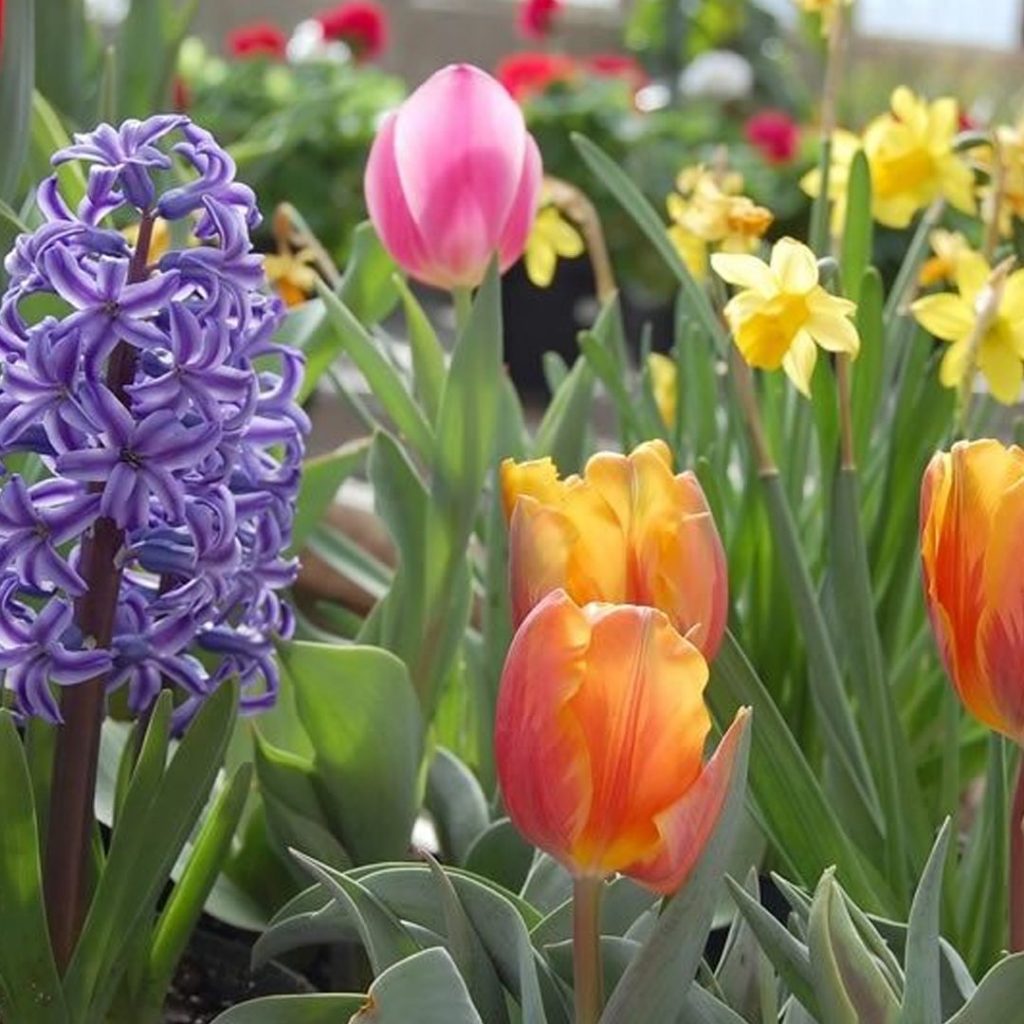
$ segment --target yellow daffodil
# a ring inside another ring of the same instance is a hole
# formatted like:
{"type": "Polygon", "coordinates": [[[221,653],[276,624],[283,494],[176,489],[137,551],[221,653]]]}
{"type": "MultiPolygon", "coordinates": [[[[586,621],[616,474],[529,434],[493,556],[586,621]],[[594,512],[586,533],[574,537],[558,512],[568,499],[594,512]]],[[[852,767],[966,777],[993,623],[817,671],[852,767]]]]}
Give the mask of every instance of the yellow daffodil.
{"type": "Polygon", "coordinates": [[[579,232],[562,214],[556,205],[542,206],[537,215],[527,242],[524,254],[525,268],[530,281],[537,287],[545,288],[551,285],[559,258],[574,258],[583,254],[585,247],[583,239],[579,232]]]}
{"type": "Polygon", "coordinates": [[[840,14],[843,7],[847,7],[852,4],[852,0],[794,0],[795,5],[803,12],[821,15],[822,35],[830,35],[840,14]]]}
{"type": "Polygon", "coordinates": [[[769,264],[751,255],[733,254],[716,254],[711,257],[712,268],[725,281],[741,289],[726,306],[725,314],[740,352],[749,365],[769,370],[781,367],[802,394],[809,397],[811,380],[817,357],[817,347],[855,357],[859,350],[859,337],[850,317],[856,308],[854,303],[830,294],[820,285],[818,263],[809,247],[785,237],[774,245],[769,264]]]}
{"type": "Polygon", "coordinates": [[[313,266],[317,257],[312,248],[305,248],[293,253],[286,248],[281,248],[277,253],[264,256],[264,267],[269,282],[288,307],[293,307],[306,302],[315,291],[318,275],[313,266]]]}
{"type": "Polygon", "coordinates": [[[671,430],[675,428],[677,414],[678,392],[678,369],[675,360],[661,353],[653,352],[648,355],[647,364],[651,382],[653,396],[663,423],[671,430]]]}
{"type": "MultiPolygon", "coordinates": [[[[892,93],[890,111],[873,120],[860,140],[846,131],[833,135],[832,165],[830,169],[829,194],[834,203],[832,226],[834,234],[840,232],[844,221],[850,166],[857,150],[862,148],[868,160],[872,182],[872,215],[880,223],[893,228],[905,228],[917,212],[941,197],[964,213],[973,214],[976,209],[973,171],[952,147],[959,123],[957,101],[951,98],[943,98],[930,103],[901,86],[892,93]]],[[[820,173],[813,169],[800,183],[808,194],[816,197],[821,187],[820,173]]]]}
{"type": "Polygon", "coordinates": [[[997,148],[989,145],[976,148],[973,153],[980,169],[984,172],[989,180],[978,189],[981,202],[981,217],[987,223],[994,215],[993,205],[999,198],[1000,208],[998,212],[1000,233],[1004,237],[1011,236],[1013,218],[1024,219],[1024,120],[1014,126],[1004,125],[997,128],[996,133],[997,148]],[[995,159],[998,151],[998,165],[995,159]]]}
{"type": "MultiPolygon", "coordinates": [[[[154,218],[150,239],[148,258],[149,263],[154,263],[169,251],[171,244],[171,231],[169,223],[161,217],[154,218]]],[[[136,223],[125,228],[121,233],[133,247],[137,244],[140,225],[136,223]]],[[[189,233],[189,245],[195,245],[197,240],[189,233]]]]}
{"type": "Polygon", "coordinates": [[[957,293],[945,292],[922,297],[912,304],[911,311],[918,322],[935,337],[951,343],[941,363],[940,380],[945,387],[959,387],[976,366],[985,378],[994,397],[1005,404],[1012,404],[1019,398],[1024,374],[1024,271],[1019,270],[1007,276],[993,272],[988,263],[978,252],[968,252],[959,259],[956,275],[957,293]],[[979,315],[994,304],[982,337],[977,337],[979,315]]]}
{"type": "Polygon", "coordinates": [[[672,224],[668,230],[669,236],[691,273],[700,280],[707,276],[707,253],[712,249],[725,252],[748,253],[754,250],[773,221],[773,214],[742,194],[743,178],[738,173],[725,170],[718,172],[697,166],[684,169],[677,178],[677,192],[668,197],[667,208],[672,224]]]}
{"type": "Polygon", "coordinates": [[[929,240],[934,255],[923,263],[919,272],[918,284],[922,287],[929,287],[939,283],[955,281],[957,267],[961,256],[971,251],[970,244],[960,232],[937,229],[930,233],[929,240]]]}

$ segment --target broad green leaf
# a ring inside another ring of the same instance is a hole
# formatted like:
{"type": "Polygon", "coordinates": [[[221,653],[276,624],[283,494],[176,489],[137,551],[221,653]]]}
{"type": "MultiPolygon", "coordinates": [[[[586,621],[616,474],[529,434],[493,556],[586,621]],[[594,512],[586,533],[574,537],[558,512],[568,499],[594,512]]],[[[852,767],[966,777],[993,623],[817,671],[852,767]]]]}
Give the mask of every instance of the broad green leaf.
{"type": "Polygon", "coordinates": [[[433,455],[434,441],[431,429],[418,405],[413,400],[393,365],[381,352],[377,342],[354,314],[333,291],[321,283],[318,288],[329,321],[335,332],[332,340],[337,346],[337,353],[346,352],[362,374],[377,400],[398,429],[409,441],[421,457],[429,460],[433,455]]]}
{"type": "Polygon", "coordinates": [[[940,910],[943,880],[952,823],[947,818],[940,831],[920,881],[911,906],[905,953],[905,981],[900,1020],[900,1024],[942,1024],[940,937],[940,910]]]}
{"type": "Polygon", "coordinates": [[[280,645],[280,660],[294,687],[299,714],[315,750],[314,764],[321,803],[342,846],[358,863],[404,856],[419,805],[419,775],[424,741],[422,716],[404,664],[392,654],[379,648],[293,642],[280,645]]]}
{"type": "Polygon", "coordinates": [[[331,831],[319,797],[314,766],[311,760],[272,746],[257,729],[254,733],[254,760],[269,833],[283,856],[290,847],[298,849],[336,867],[348,867],[351,859],[331,831]]]}
{"type": "MultiPolygon", "coordinates": [[[[629,964],[635,959],[641,948],[640,942],[622,937],[602,934],[600,938],[600,952],[602,968],[603,991],[608,992],[613,991],[625,972],[629,964]]],[[[556,973],[567,986],[572,986],[574,974],[574,945],[571,939],[544,947],[544,953],[556,973]]]]}
{"type": "Polygon", "coordinates": [[[862,464],[868,455],[870,443],[879,415],[879,405],[883,392],[883,367],[885,359],[885,341],[883,318],[884,285],[876,268],[870,267],[865,272],[860,288],[856,324],[861,343],[859,355],[852,365],[852,414],[856,456],[862,464]]]}
{"type": "Polygon", "coordinates": [[[773,698],[758,677],[732,633],[727,633],[720,651],[711,667],[712,677],[706,693],[718,725],[724,729],[740,706],[751,706],[754,710],[752,726],[750,788],[758,816],[779,855],[789,862],[803,883],[811,887],[830,864],[838,864],[843,883],[859,902],[878,910],[890,902],[884,883],[844,831],[840,821],[773,698]]]}
{"type": "Polygon", "coordinates": [[[846,215],[842,242],[840,267],[844,295],[853,302],[859,302],[866,271],[871,260],[873,235],[871,176],[869,165],[863,150],[857,150],[850,166],[846,197],[846,215]]]}
{"type": "Polygon", "coordinates": [[[630,965],[610,997],[601,1018],[601,1024],[661,1024],[675,1019],[685,1001],[688,981],[692,980],[702,957],[708,933],[713,921],[716,900],[725,864],[743,812],[750,742],[750,724],[748,720],[741,735],[727,794],[718,819],[693,871],[681,890],[668,900],[651,935],[630,965]]]}
{"type": "Polygon", "coordinates": [[[1000,960],[982,979],[977,990],[965,1006],[950,1019],[946,1024],[1012,1024],[1024,1020],[1024,1008],[1021,1003],[1024,990],[1024,953],[1018,953],[1000,960]]]}
{"type": "Polygon", "coordinates": [[[430,423],[436,422],[445,383],[446,369],[444,352],[433,327],[411,288],[403,278],[395,274],[393,281],[403,302],[407,330],[412,357],[415,392],[430,423]]]}
{"type": "Polygon", "coordinates": [[[379,976],[371,987],[366,1006],[352,1017],[350,1024],[429,1024],[483,1024],[471,1001],[467,988],[451,958],[445,950],[436,948],[425,950],[394,965],[379,976]]]}
{"type": "Polygon", "coordinates": [[[27,150],[35,71],[35,0],[7,0],[6,7],[0,14],[4,21],[3,43],[0,53],[0,136],[4,141],[0,164],[0,199],[7,200],[13,199],[27,150]]]}
{"type": "Polygon", "coordinates": [[[395,307],[399,298],[399,292],[395,280],[396,265],[385,250],[369,221],[364,221],[353,232],[351,253],[338,289],[340,299],[365,326],[375,325],[387,317],[395,307]]]}
{"type": "Polygon", "coordinates": [[[831,1024],[858,1024],[865,1020],[883,1024],[893,1024],[899,1019],[899,1002],[875,959],[861,938],[849,914],[842,894],[830,870],[823,875],[812,904],[809,926],[809,952],[815,993],[824,1018],[831,1024]]]}
{"type": "Polygon", "coordinates": [[[646,236],[680,284],[693,316],[698,320],[721,353],[728,352],[729,338],[713,309],[703,288],[695,281],[668,237],[667,230],[659,215],[624,170],[595,144],[584,136],[575,133],[571,136],[573,143],[585,162],[646,236]]]}
{"type": "Polygon", "coordinates": [[[733,1010],[695,982],[690,987],[682,1011],[674,1024],[744,1024],[745,1019],[733,1010]]]}
{"type": "Polygon", "coordinates": [[[401,922],[375,895],[354,879],[296,851],[293,856],[322,884],[355,924],[374,973],[378,974],[416,952],[418,946],[401,922]]]}
{"type": "Polygon", "coordinates": [[[40,92],[36,90],[31,97],[31,159],[34,177],[42,178],[45,174],[56,173],[60,184],[61,194],[71,208],[75,209],[85,194],[86,183],[82,165],[77,161],[66,162],[56,169],[52,168],[50,160],[55,152],[70,145],[71,140],[55,110],[40,92]]]}
{"type": "Polygon", "coordinates": [[[362,438],[344,444],[333,451],[306,459],[303,465],[299,494],[296,503],[290,550],[293,554],[301,549],[306,539],[331,505],[344,480],[363,467],[370,445],[370,439],[362,438]]]}
{"type": "Polygon", "coordinates": [[[42,1024],[68,1024],[70,1019],[65,1008],[60,981],[51,947],[43,897],[41,858],[31,784],[21,743],[9,712],[0,709],[0,842],[0,980],[0,1015],[14,1023],[21,1021],[42,1024]]]}
{"type": "Polygon", "coordinates": [[[502,818],[492,824],[476,838],[466,855],[464,868],[475,874],[484,876],[512,891],[519,891],[524,883],[534,858],[534,850],[522,837],[508,818],[502,818]]]}
{"type": "Polygon", "coordinates": [[[84,0],[39,0],[35,5],[35,83],[40,92],[64,114],[72,118],[84,114],[84,104],[88,100],[85,77],[86,60],[89,56],[90,28],[85,16],[84,0]]]}
{"type": "Polygon", "coordinates": [[[462,864],[476,839],[488,828],[490,821],[486,798],[476,778],[467,766],[445,747],[437,747],[428,772],[425,800],[425,804],[432,817],[439,835],[442,850],[457,864],[462,864]]]}
{"type": "MultiPolygon", "coordinates": [[[[715,970],[715,979],[727,1004],[752,1019],[758,1011],[760,1002],[759,981],[761,955],[756,937],[751,927],[741,914],[736,914],[727,935],[721,958],[715,970]]],[[[760,890],[756,868],[752,866],[743,885],[753,901],[760,901],[760,890]]]]}
{"type": "Polygon", "coordinates": [[[285,995],[265,997],[242,1003],[230,1008],[215,1018],[214,1024],[343,1024],[367,1004],[367,996],[356,994],[308,994],[304,995],[285,995]]]}

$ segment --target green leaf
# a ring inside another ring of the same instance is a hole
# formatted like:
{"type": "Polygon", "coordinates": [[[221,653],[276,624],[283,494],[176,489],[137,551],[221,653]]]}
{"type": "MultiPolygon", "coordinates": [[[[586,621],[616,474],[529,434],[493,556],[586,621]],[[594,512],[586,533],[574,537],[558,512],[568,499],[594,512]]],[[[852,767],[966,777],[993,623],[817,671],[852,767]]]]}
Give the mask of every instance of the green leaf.
{"type": "Polygon", "coordinates": [[[830,224],[830,179],[832,168],[832,135],[826,134],[821,140],[821,145],[817,167],[819,178],[818,193],[813,200],[808,232],[810,248],[818,255],[825,255],[828,247],[830,224]]]}
{"type": "Polygon", "coordinates": [[[338,295],[341,301],[363,325],[371,326],[380,322],[390,314],[398,302],[399,294],[395,279],[396,265],[384,248],[368,220],[357,226],[353,232],[351,253],[338,289],[338,295]]]}
{"type": "Polygon", "coordinates": [[[492,880],[512,891],[519,891],[524,883],[534,858],[534,850],[521,836],[507,817],[492,823],[474,842],[465,857],[465,866],[468,871],[492,880]]]}
{"type": "Polygon", "coordinates": [[[1000,960],[982,979],[977,990],[965,1006],[950,1019],[946,1024],[992,1024],[997,1021],[1006,1024],[1016,1024],[1024,1018],[1024,1009],[1021,1004],[1021,996],[1024,991],[1024,953],[1018,953],[1000,960]]]}
{"type": "Polygon", "coordinates": [[[21,743],[9,712],[0,709],[0,842],[0,956],[0,1014],[5,1019],[43,1024],[66,1024],[69,1020],[51,947],[43,896],[40,851],[31,784],[21,743]]]}
{"type": "Polygon", "coordinates": [[[35,71],[35,0],[7,0],[3,14],[3,45],[0,51],[0,137],[5,141],[0,158],[0,199],[11,200],[14,196],[27,150],[35,71]]]}
{"type": "Polygon", "coordinates": [[[252,764],[242,764],[223,788],[209,808],[202,826],[195,840],[187,863],[158,919],[152,938],[146,975],[149,1005],[160,1007],[168,990],[178,963],[217,879],[226,863],[234,836],[242,817],[249,794],[253,775],[252,764]]]}
{"type": "Polygon", "coordinates": [[[215,1018],[214,1024],[342,1024],[366,1005],[367,999],[366,995],[350,994],[309,994],[286,996],[270,996],[242,1003],[230,1008],[215,1018]]]}
{"type": "Polygon", "coordinates": [[[343,848],[358,862],[382,860],[405,855],[419,803],[418,781],[423,750],[423,720],[404,664],[392,654],[379,648],[293,642],[280,645],[280,660],[294,687],[299,714],[315,750],[316,779],[322,805],[343,848]]]}
{"type": "Polygon", "coordinates": [[[435,948],[423,951],[393,966],[379,976],[371,987],[366,1007],[352,1016],[350,1024],[429,1024],[483,1024],[471,1001],[467,988],[451,958],[445,950],[435,948]]]}
{"type": "Polygon", "coordinates": [[[372,893],[354,879],[293,850],[295,858],[322,884],[355,924],[374,973],[378,974],[417,951],[418,945],[397,917],[372,893]]]}
{"type": "Polygon", "coordinates": [[[744,1024],[745,1019],[698,984],[693,982],[688,991],[682,1012],[674,1024],[744,1024]]]}
{"type": "Polygon", "coordinates": [[[464,908],[452,881],[438,863],[429,854],[423,853],[433,879],[444,912],[446,945],[476,1007],[487,1024],[509,1024],[503,992],[493,964],[464,908]]]}
{"type": "Polygon", "coordinates": [[[867,458],[883,391],[883,370],[885,359],[885,341],[883,317],[884,286],[880,275],[874,267],[868,267],[860,287],[856,323],[861,345],[859,354],[852,366],[852,413],[856,455],[859,462],[867,458]]]}
{"type": "Polygon", "coordinates": [[[947,817],[938,835],[915,894],[911,908],[905,952],[905,984],[899,1024],[942,1024],[940,948],[940,911],[943,879],[952,824],[947,817]]]}
{"type": "Polygon", "coordinates": [[[366,380],[377,400],[398,429],[409,441],[421,457],[428,460],[432,457],[434,446],[433,434],[420,408],[413,400],[393,365],[380,350],[378,344],[351,310],[326,285],[319,283],[318,288],[329,321],[336,331],[333,339],[340,351],[346,351],[366,380]]]}
{"type": "Polygon", "coordinates": [[[61,195],[73,210],[85,195],[86,183],[81,164],[77,161],[68,161],[54,170],[49,160],[56,151],[70,145],[71,140],[58,115],[43,95],[36,91],[31,98],[31,158],[38,177],[55,172],[59,180],[61,195]]]}
{"type": "Polygon", "coordinates": [[[166,731],[166,698],[158,701],[139,760],[80,939],[65,978],[66,998],[74,1006],[90,1005],[101,1020],[128,959],[137,948],[139,928],[144,927],[207,800],[223,759],[236,716],[237,685],[223,684],[206,700],[182,739],[165,772],[162,763],[166,731]]]}
{"type": "Polygon", "coordinates": [[[410,287],[399,275],[394,275],[393,281],[403,302],[408,337],[412,356],[415,392],[430,423],[436,422],[445,383],[446,369],[444,351],[427,316],[410,287]]]}
{"type": "Polygon", "coordinates": [[[679,281],[693,316],[698,320],[721,354],[727,352],[729,347],[729,338],[701,286],[695,281],[670,240],[660,216],[629,176],[616,162],[585,136],[575,133],[571,136],[573,143],[585,162],[646,236],[667,267],[679,281]]]}
{"type": "Polygon", "coordinates": [[[740,737],[728,791],[718,819],[693,871],[681,890],[667,902],[651,934],[613,992],[601,1017],[600,1024],[662,1024],[675,1019],[685,1002],[687,982],[693,978],[703,954],[708,932],[713,922],[715,903],[725,864],[743,812],[750,741],[750,726],[748,720],[740,737]]]}
{"type": "Polygon", "coordinates": [[[450,751],[443,747],[437,747],[428,772],[425,803],[438,831],[442,850],[456,863],[463,863],[473,843],[489,827],[490,819],[485,795],[471,770],[450,751]]]}
{"type": "Polygon", "coordinates": [[[303,464],[299,494],[297,498],[292,533],[292,540],[289,551],[295,553],[301,550],[304,542],[329,508],[344,480],[363,467],[371,442],[367,437],[344,444],[333,451],[306,459],[303,464]]]}
{"type": "Polygon", "coordinates": [[[579,359],[555,392],[537,429],[531,452],[533,458],[550,456],[563,475],[581,470],[585,458],[595,379],[587,360],[579,359]]]}
{"type": "Polygon", "coordinates": [[[759,819],[779,855],[787,860],[802,882],[811,887],[829,864],[838,864],[845,885],[858,901],[878,910],[890,902],[881,879],[848,836],[772,696],[759,679],[733,635],[727,632],[721,649],[711,667],[712,677],[706,693],[717,723],[724,729],[740,706],[750,706],[754,710],[752,728],[750,787],[759,819]]]}
{"type": "Polygon", "coordinates": [[[850,164],[847,192],[847,207],[841,253],[841,275],[844,295],[853,302],[859,302],[862,283],[871,260],[873,233],[871,174],[867,158],[862,150],[858,150],[850,164]]]}
{"type": "Polygon", "coordinates": [[[862,940],[851,918],[841,892],[830,869],[824,874],[816,892],[812,906],[809,927],[809,948],[814,987],[823,1018],[831,1024],[858,1024],[865,1020],[883,1024],[893,1024],[899,1018],[899,1003],[877,962],[862,940]]]}
{"type": "Polygon", "coordinates": [[[84,0],[42,0],[35,4],[35,85],[64,115],[73,116],[82,114],[85,99],[85,58],[89,55],[90,27],[86,19],[84,0]]]}
{"type": "Polygon", "coordinates": [[[807,948],[773,915],[731,878],[726,879],[729,889],[739,911],[759,941],[761,947],[789,988],[811,1013],[816,1013],[818,1002],[815,994],[811,964],[807,948]]]}

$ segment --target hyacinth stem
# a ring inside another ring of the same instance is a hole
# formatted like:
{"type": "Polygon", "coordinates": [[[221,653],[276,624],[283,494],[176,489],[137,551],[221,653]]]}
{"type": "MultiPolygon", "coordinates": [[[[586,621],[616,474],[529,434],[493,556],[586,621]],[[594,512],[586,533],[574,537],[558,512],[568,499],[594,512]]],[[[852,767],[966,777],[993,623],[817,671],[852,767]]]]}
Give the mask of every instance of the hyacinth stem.
{"type": "Polygon", "coordinates": [[[1010,952],[1024,952],[1024,751],[1022,751],[1010,817],[1010,888],[1009,892],[1010,952]]]}
{"type": "MultiPolygon", "coordinates": [[[[44,885],[51,940],[58,968],[63,971],[70,961],[87,912],[89,852],[94,824],[94,798],[105,698],[105,675],[63,689],[61,697],[62,724],[57,731],[47,837],[44,885]]],[[[75,602],[75,621],[85,637],[101,649],[110,647],[121,579],[117,557],[123,541],[122,531],[108,517],[102,517],[82,545],[80,572],[87,585],[87,592],[75,602]]],[[[133,380],[137,355],[135,348],[122,340],[111,357],[107,372],[107,386],[120,401],[127,402],[126,387],[133,380]]],[[[141,221],[136,248],[129,269],[129,283],[145,280],[154,218],[147,213],[141,221]]]]}
{"type": "Polygon", "coordinates": [[[574,878],[573,891],[573,941],[575,1018],[576,1024],[598,1024],[603,1004],[603,977],[600,947],[600,906],[604,882],[599,878],[574,878]]]}

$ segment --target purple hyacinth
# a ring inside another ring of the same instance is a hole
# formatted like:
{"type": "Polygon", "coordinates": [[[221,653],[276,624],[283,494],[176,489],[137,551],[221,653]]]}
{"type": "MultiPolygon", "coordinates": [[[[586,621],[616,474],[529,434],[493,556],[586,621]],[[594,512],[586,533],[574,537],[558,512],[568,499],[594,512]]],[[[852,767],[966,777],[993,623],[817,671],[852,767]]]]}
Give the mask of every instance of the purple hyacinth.
{"type": "Polygon", "coordinates": [[[56,689],[103,677],[109,689],[126,688],[131,711],[143,714],[164,687],[180,693],[174,721],[182,726],[211,690],[232,677],[241,681],[243,709],[258,710],[273,703],[277,687],[273,640],[291,634],[294,618],[279,592],[295,578],[296,562],[287,557],[308,421],[295,400],[302,377],[302,355],[274,340],[284,309],[266,290],[261,257],[253,251],[248,232],[259,220],[252,190],[234,179],[234,164],[209,133],[176,114],[81,133],[53,162],[87,162],[86,192],[70,203],[54,175],[40,186],[36,200],[43,224],[17,239],[5,262],[9,284],[0,301],[0,481],[0,668],[21,712],[60,721],[56,689]],[[170,237],[190,237],[190,244],[157,256],[149,250],[158,219],[182,224],[170,237]],[[109,599],[107,636],[88,635],[95,616],[75,614],[109,599]]]}

